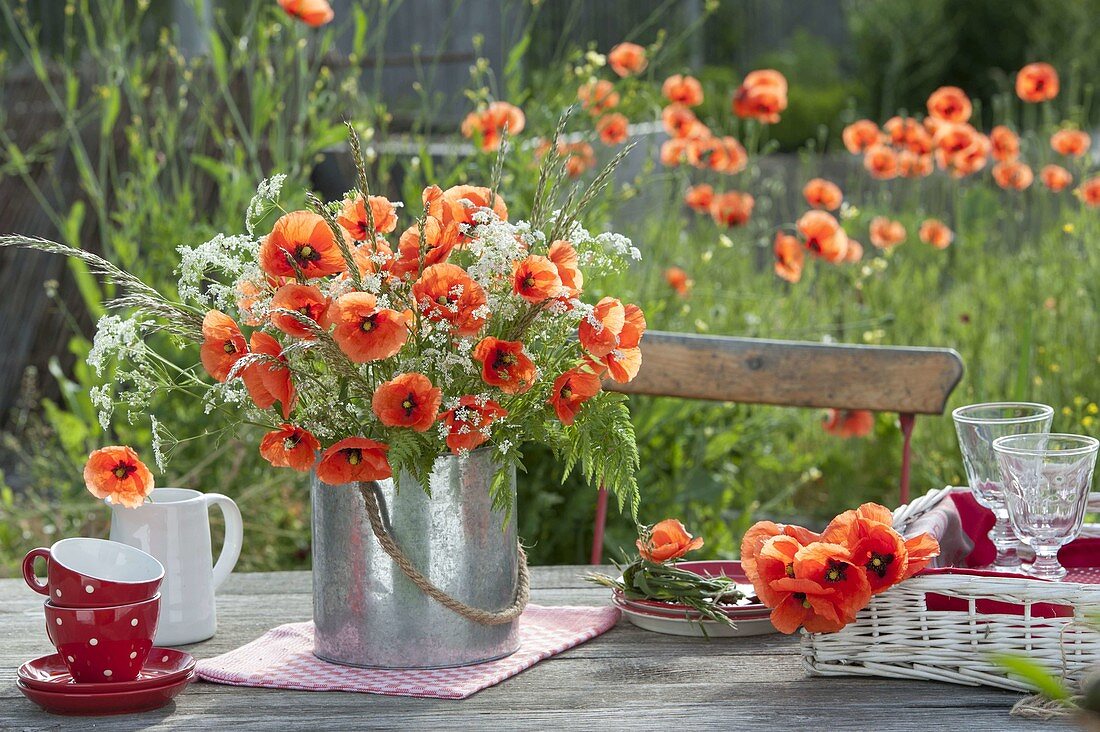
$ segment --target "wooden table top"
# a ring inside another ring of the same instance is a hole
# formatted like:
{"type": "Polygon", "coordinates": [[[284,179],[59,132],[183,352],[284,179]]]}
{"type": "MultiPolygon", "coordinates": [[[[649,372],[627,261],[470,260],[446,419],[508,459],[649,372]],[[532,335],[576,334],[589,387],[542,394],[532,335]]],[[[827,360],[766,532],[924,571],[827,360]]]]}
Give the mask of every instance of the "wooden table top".
{"type": "MultiPolygon", "coordinates": [[[[17,578],[0,581],[0,730],[76,729],[131,730],[190,729],[246,731],[308,729],[318,732],[347,729],[655,729],[660,727],[783,731],[896,729],[924,732],[987,730],[1070,729],[1066,724],[1020,720],[1008,715],[1018,693],[929,682],[863,678],[809,677],[800,665],[798,639],[779,635],[712,640],[672,637],[641,631],[623,620],[609,632],[464,700],[440,700],[335,692],[302,692],[195,683],[167,707],[149,713],[95,718],[64,717],[47,714],[21,696],[15,685],[15,671],[22,662],[53,651],[43,629],[42,600],[17,578]]],[[[213,639],[186,649],[201,659],[236,648],[280,624],[311,618],[310,574],[303,572],[233,574],[218,596],[219,631],[213,639]]],[[[544,605],[606,605],[609,592],[579,579],[588,567],[560,566],[532,568],[532,601],[544,605]]]]}

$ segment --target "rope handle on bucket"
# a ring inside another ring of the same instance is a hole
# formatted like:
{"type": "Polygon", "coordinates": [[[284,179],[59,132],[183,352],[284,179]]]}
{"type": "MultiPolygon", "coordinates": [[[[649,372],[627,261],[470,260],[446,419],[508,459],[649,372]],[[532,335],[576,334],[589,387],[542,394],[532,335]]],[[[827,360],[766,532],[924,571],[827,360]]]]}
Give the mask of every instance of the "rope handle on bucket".
{"type": "Polygon", "coordinates": [[[498,625],[510,622],[519,617],[529,601],[530,589],[530,577],[523,545],[518,545],[517,587],[515,599],[509,607],[499,611],[489,611],[471,606],[451,596],[436,586],[415,567],[386,529],[382,519],[377,497],[367,484],[359,484],[359,490],[362,496],[372,530],[381,547],[408,578],[412,582],[427,595],[454,612],[474,622],[484,625],[498,625]]]}

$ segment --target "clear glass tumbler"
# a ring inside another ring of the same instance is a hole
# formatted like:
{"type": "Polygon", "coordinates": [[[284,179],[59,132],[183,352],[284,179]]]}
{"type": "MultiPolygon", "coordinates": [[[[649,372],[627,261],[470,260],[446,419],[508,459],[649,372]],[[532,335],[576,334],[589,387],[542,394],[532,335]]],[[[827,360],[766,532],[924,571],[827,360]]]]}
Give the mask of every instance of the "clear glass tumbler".
{"type": "Polygon", "coordinates": [[[995,514],[996,522],[988,536],[997,549],[996,559],[989,569],[1005,572],[1021,572],[1021,562],[1017,552],[1019,542],[1013,530],[1004,499],[1002,471],[992,447],[993,440],[1007,435],[1049,433],[1054,412],[1051,406],[1022,402],[1000,402],[967,405],[952,412],[970,488],[977,501],[995,514]]]}
{"type": "Polygon", "coordinates": [[[1057,559],[1058,549],[1078,536],[1086,511],[1099,443],[1092,437],[1062,434],[1025,434],[998,438],[992,443],[1004,475],[1004,498],[1013,527],[1018,537],[1035,551],[1035,561],[1027,571],[1033,576],[1048,579],[1060,579],[1068,573],[1057,559]]]}

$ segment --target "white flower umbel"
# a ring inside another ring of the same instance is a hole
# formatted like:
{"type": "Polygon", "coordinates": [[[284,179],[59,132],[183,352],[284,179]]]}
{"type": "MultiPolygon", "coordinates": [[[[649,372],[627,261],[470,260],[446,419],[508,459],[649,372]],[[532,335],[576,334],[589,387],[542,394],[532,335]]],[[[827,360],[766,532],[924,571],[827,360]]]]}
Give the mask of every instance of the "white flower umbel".
{"type": "Polygon", "coordinates": [[[133,362],[143,355],[144,347],[141,335],[141,324],[135,319],[106,314],[97,322],[97,330],[86,362],[94,368],[98,376],[102,376],[112,359],[121,363],[133,362]]]}
{"type": "Polygon", "coordinates": [[[282,186],[287,176],[283,174],[277,174],[262,181],[248,207],[245,218],[246,229],[250,235],[254,235],[256,225],[278,200],[282,186]]]}

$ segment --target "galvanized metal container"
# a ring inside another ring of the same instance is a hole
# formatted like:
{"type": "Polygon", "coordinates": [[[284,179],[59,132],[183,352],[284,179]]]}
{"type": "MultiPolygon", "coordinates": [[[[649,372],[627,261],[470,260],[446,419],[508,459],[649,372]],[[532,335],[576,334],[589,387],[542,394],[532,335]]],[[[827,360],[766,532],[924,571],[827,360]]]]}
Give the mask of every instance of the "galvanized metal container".
{"type": "MultiPolygon", "coordinates": [[[[385,553],[373,534],[357,484],[329,486],[312,477],[313,574],[315,655],[324,660],[350,666],[396,668],[440,668],[473,664],[508,656],[519,647],[518,621],[496,625],[482,625],[464,618],[424,594],[385,553]]],[[[384,524],[411,562],[440,589],[474,607],[492,611],[508,607],[515,599],[518,555],[515,511],[508,516],[491,508],[490,485],[497,467],[488,448],[461,457],[446,455],[437,459],[429,481],[430,496],[409,477],[398,492],[392,480],[366,484],[378,498],[384,524]]],[[[515,499],[515,471],[509,477],[511,495],[515,499]]]]}

